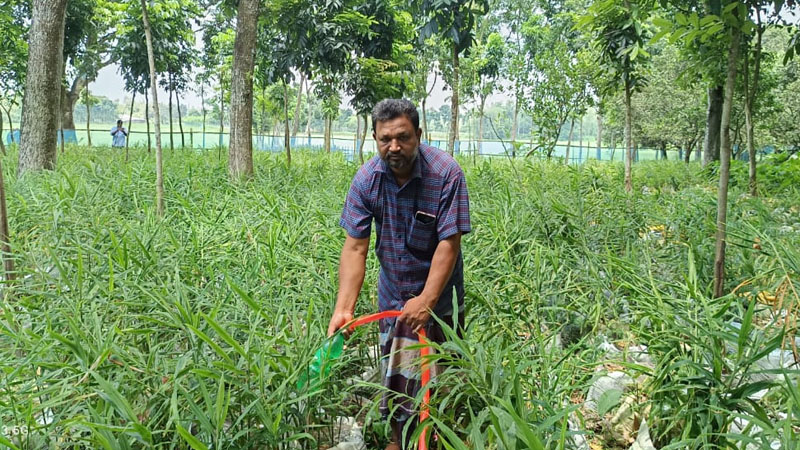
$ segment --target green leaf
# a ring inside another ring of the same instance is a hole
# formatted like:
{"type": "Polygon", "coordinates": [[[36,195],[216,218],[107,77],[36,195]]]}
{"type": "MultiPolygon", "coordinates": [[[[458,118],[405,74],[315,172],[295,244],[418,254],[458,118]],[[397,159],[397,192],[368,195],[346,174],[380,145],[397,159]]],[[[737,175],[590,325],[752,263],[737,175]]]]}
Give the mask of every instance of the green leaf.
{"type": "Polygon", "coordinates": [[[653,18],[653,24],[660,28],[663,31],[669,32],[673,27],[674,23],[671,21],[662,17],[657,17],[653,18]]]}
{"type": "Polygon", "coordinates": [[[752,321],[756,302],[755,297],[752,297],[749,303],[748,308],[742,321],[737,341],[737,360],[741,360],[743,353],[745,350],[752,325],[752,321]]]}
{"type": "Polygon", "coordinates": [[[238,342],[226,331],[215,321],[208,316],[201,312],[201,317],[203,317],[206,321],[216,332],[223,340],[236,350],[237,354],[238,353],[249,362],[251,363],[250,356],[238,342]]]}
{"type": "Polygon", "coordinates": [[[125,420],[136,423],[138,420],[130,404],[113,385],[93,371],[92,375],[101,387],[99,394],[102,398],[110,403],[125,420]]]}
{"type": "Polygon", "coordinates": [[[18,450],[20,449],[16,446],[10,441],[4,437],[5,436],[0,435],[0,444],[1,444],[7,447],[12,450],[18,450]]]}
{"type": "Polygon", "coordinates": [[[222,357],[231,364],[233,364],[233,361],[224,349],[220,345],[215,342],[207,335],[197,328],[190,324],[186,323],[185,325],[210,346],[211,346],[218,355],[222,357]]]}
{"type": "Polygon", "coordinates": [[[177,424],[176,429],[179,435],[184,438],[189,445],[195,450],[208,450],[207,446],[201,442],[194,436],[181,426],[182,425],[177,424]]]}
{"type": "Polygon", "coordinates": [[[622,396],[623,391],[618,389],[609,389],[603,393],[600,397],[597,402],[598,413],[602,416],[612,409],[618,405],[622,396]]]}
{"type": "MultiPolygon", "coordinates": [[[[495,397],[495,398],[503,407],[502,411],[510,415],[516,426],[517,430],[517,436],[523,439],[523,440],[529,449],[538,450],[544,450],[544,447],[540,440],[532,430],[530,425],[519,416],[508,400],[495,397]]],[[[501,410],[497,407],[492,407],[493,410],[501,410]]]]}

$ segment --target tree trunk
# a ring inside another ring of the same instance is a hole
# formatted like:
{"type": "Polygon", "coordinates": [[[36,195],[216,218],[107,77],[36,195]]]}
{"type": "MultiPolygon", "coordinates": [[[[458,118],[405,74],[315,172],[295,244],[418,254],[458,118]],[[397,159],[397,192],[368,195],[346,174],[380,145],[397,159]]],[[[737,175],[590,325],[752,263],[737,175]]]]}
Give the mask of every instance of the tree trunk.
{"type": "Polygon", "coordinates": [[[259,133],[262,137],[262,142],[265,137],[269,134],[267,126],[268,121],[266,109],[266,84],[264,84],[261,89],[261,99],[260,103],[261,107],[260,112],[260,124],[259,133]]]}
{"type": "Polygon", "coordinates": [[[714,161],[720,160],[720,136],[721,116],[723,104],[723,86],[713,86],[708,88],[708,103],[706,121],[706,130],[703,151],[703,167],[714,161]]]}
{"type": "Polygon", "coordinates": [[[459,116],[459,57],[456,43],[453,44],[452,53],[452,57],[453,71],[452,78],[451,115],[450,131],[448,141],[448,150],[451,156],[455,153],[455,143],[458,138],[459,116]]]}
{"type": "Polygon", "coordinates": [[[132,116],[134,109],[136,90],[134,90],[132,94],[132,98],[131,103],[129,115],[128,131],[128,135],[126,140],[125,155],[125,160],[128,161],[129,153],[128,155],[128,150],[131,138],[131,134],[132,116]]]}
{"type": "Polygon", "coordinates": [[[518,96],[515,99],[515,104],[513,116],[511,135],[512,151],[512,158],[516,157],[517,142],[518,130],[518,119],[520,107],[520,102],[518,96]]]}
{"type": "Polygon", "coordinates": [[[692,151],[692,143],[689,140],[685,145],[684,163],[689,164],[690,160],[690,156],[692,151]]]}
{"type": "Polygon", "coordinates": [[[310,86],[307,90],[307,114],[306,133],[308,138],[309,146],[311,141],[311,126],[312,114],[311,91],[310,86]]]}
{"type": "Polygon", "coordinates": [[[569,165],[570,161],[570,155],[571,143],[573,138],[574,122],[574,117],[570,122],[570,127],[568,136],[568,140],[566,148],[565,157],[565,164],[569,165]]]}
{"type": "Polygon", "coordinates": [[[362,130],[361,130],[359,150],[359,155],[361,164],[363,165],[364,161],[363,149],[365,144],[365,141],[367,133],[368,114],[366,112],[363,117],[364,122],[364,126],[362,130]]]}
{"type": "Polygon", "coordinates": [[[203,111],[203,137],[202,141],[203,150],[207,149],[206,148],[206,94],[204,84],[206,83],[200,83],[200,107],[203,111]]]}
{"type": "MultiPolygon", "coordinates": [[[[10,113],[10,107],[7,109],[5,109],[6,114],[9,124],[9,128],[11,135],[11,142],[12,144],[16,143],[16,139],[14,137],[14,131],[13,122],[10,113]]],[[[2,111],[0,111],[0,114],[2,114],[2,111]]]]}
{"type": "Polygon", "coordinates": [[[303,89],[306,80],[306,76],[304,72],[301,72],[301,76],[295,107],[292,132],[291,136],[296,137],[299,129],[300,113],[301,104],[303,89]]]}
{"type": "Polygon", "coordinates": [[[68,94],[66,88],[62,85],[60,90],[61,94],[59,106],[59,110],[61,114],[59,117],[60,123],[63,128],[70,129],[75,129],[74,118],[74,106],[68,99],[68,94]]]}
{"type": "MultiPolygon", "coordinates": [[[[64,129],[63,116],[59,116],[58,120],[59,120],[60,145],[61,154],[63,155],[65,151],[65,142],[64,129]]],[[[61,90],[61,95],[59,99],[59,110],[65,102],[65,91],[61,90]]]]}
{"type": "Polygon", "coordinates": [[[740,144],[741,140],[741,130],[744,125],[738,121],[734,125],[734,129],[732,141],[732,159],[738,159],[739,155],[744,150],[740,144]]]}
{"type": "Polygon", "coordinates": [[[185,139],[184,130],[182,124],[181,109],[179,99],[178,92],[175,93],[175,98],[178,116],[178,121],[179,129],[181,136],[181,148],[185,148],[185,139]]]}
{"type": "MultiPolygon", "coordinates": [[[[584,118],[582,115],[579,124],[579,153],[578,164],[581,164],[583,159],[583,126],[584,118]]],[[[587,156],[588,158],[588,153],[587,156]]]]}
{"type": "Polygon", "coordinates": [[[74,121],[74,110],[81,93],[88,84],[88,77],[76,77],[70,86],[70,90],[67,90],[66,86],[61,85],[61,90],[64,100],[60,108],[61,119],[65,129],[75,129],[76,127],[74,121]]]}
{"type": "Polygon", "coordinates": [[[421,138],[430,144],[430,135],[428,127],[427,115],[426,108],[427,97],[422,99],[421,103],[422,117],[422,126],[423,128],[421,138]]]}
{"type": "Polygon", "coordinates": [[[596,158],[598,161],[602,159],[602,135],[603,117],[598,110],[597,119],[597,123],[596,146],[596,158]]]}
{"type": "Polygon", "coordinates": [[[174,151],[174,146],[173,123],[173,110],[172,105],[173,91],[171,78],[171,74],[169,74],[168,95],[169,93],[168,107],[169,123],[170,145],[170,149],[174,151]]]}
{"type": "Polygon", "coordinates": [[[616,148],[615,134],[613,130],[612,129],[611,140],[611,150],[610,161],[612,161],[613,162],[615,154],[616,148]]]}
{"type": "Polygon", "coordinates": [[[476,154],[481,154],[482,150],[482,145],[484,137],[484,119],[485,101],[485,97],[481,102],[479,110],[479,115],[478,138],[478,142],[476,150],[476,154]]]}
{"type": "Polygon", "coordinates": [[[87,119],[86,120],[87,137],[87,141],[88,149],[92,147],[91,137],[90,118],[91,111],[90,100],[90,93],[88,79],[86,85],[84,92],[85,92],[84,100],[85,98],[87,119]]]}
{"type": "Polygon", "coordinates": [[[625,190],[630,193],[633,189],[632,182],[632,164],[633,160],[632,135],[632,114],[631,99],[632,91],[630,83],[626,81],[625,85],[624,100],[625,106],[625,155],[624,178],[625,190]]]}
{"type": "MultiPolygon", "coordinates": [[[[357,124],[356,137],[356,144],[358,144],[359,139],[360,141],[362,126],[361,117],[357,111],[356,113],[357,124]]],[[[354,146],[354,152],[357,150],[354,146]]],[[[366,126],[366,121],[365,124],[366,126]]]]}
{"type": "Polygon", "coordinates": [[[663,160],[667,160],[668,159],[666,147],[666,143],[663,143],[662,141],[660,151],[661,151],[661,155],[663,160]]]}
{"type": "Polygon", "coordinates": [[[218,145],[220,148],[223,146],[224,122],[224,91],[222,83],[222,79],[220,76],[220,91],[219,106],[220,104],[219,110],[220,114],[219,131],[219,140],[218,145]]]}
{"type": "Polygon", "coordinates": [[[250,178],[253,174],[252,135],[253,90],[253,78],[257,24],[260,0],[240,0],[237,15],[237,27],[234,47],[231,94],[231,122],[228,172],[232,179],[250,178]]]}
{"type": "Polygon", "coordinates": [[[435,86],[438,79],[438,74],[434,71],[434,79],[431,85],[430,90],[426,91],[426,94],[422,101],[423,121],[424,127],[424,135],[426,140],[430,145],[431,139],[431,135],[427,120],[426,109],[427,99],[431,94],[435,86]]]}
{"type": "Polygon", "coordinates": [[[5,191],[4,176],[2,163],[0,161],[0,248],[2,251],[2,257],[4,264],[5,274],[4,281],[10,281],[15,278],[14,263],[9,242],[10,236],[10,232],[8,222],[8,216],[5,191]]]}
{"type": "Polygon", "coordinates": [[[330,153],[331,151],[331,135],[332,119],[328,117],[324,117],[324,148],[325,152],[330,153]]]}
{"type": "Polygon", "coordinates": [[[291,166],[291,150],[290,139],[289,116],[289,101],[288,86],[284,80],[283,84],[284,98],[284,146],[286,151],[287,157],[287,165],[291,166]]]}
{"type": "Polygon", "coordinates": [[[724,295],[726,236],[727,207],[731,152],[730,127],[733,97],[735,87],[740,43],[740,34],[738,29],[734,27],[731,32],[731,40],[728,53],[727,74],[724,90],[724,100],[721,117],[720,156],[719,184],[714,268],[714,297],[720,297],[724,295]]]}
{"type": "Polygon", "coordinates": [[[146,127],[147,139],[148,153],[150,153],[152,145],[151,146],[150,123],[150,113],[149,94],[147,90],[145,90],[145,111],[146,127]]]}
{"type": "Polygon", "coordinates": [[[758,195],[757,190],[757,179],[756,170],[757,166],[754,139],[753,104],[758,92],[758,88],[760,75],[760,67],[762,52],[762,41],[763,29],[760,23],[760,9],[756,8],[758,24],[756,45],[754,55],[754,64],[753,83],[751,88],[749,85],[749,64],[746,57],[744,68],[745,72],[745,102],[746,134],[749,164],[749,194],[754,197],[758,195]]]}
{"type": "Polygon", "coordinates": [[[141,0],[142,10],[146,41],[150,74],[151,93],[153,97],[153,109],[155,129],[156,151],[156,212],[158,217],[163,217],[164,213],[164,192],[163,183],[162,154],[159,105],[157,95],[157,77],[151,30],[149,20],[146,0],[141,0]]]}
{"type": "Polygon", "coordinates": [[[3,137],[3,120],[2,111],[0,111],[0,150],[4,156],[7,155],[5,144],[5,140],[3,137]]]}

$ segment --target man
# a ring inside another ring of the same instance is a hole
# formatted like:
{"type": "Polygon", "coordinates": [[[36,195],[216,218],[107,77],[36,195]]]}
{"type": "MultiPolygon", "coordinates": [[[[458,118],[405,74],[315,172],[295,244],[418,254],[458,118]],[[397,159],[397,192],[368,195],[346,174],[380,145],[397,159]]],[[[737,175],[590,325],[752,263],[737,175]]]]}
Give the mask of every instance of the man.
{"type": "Polygon", "coordinates": [[[123,126],[123,121],[118,119],[116,126],[111,129],[111,135],[113,136],[112,147],[125,147],[126,139],[127,135],[128,135],[127,131],[123,126]]]}
{"type": "Polygon", "coordinates": [[[453,324],[453,290],[461,312],[464,298],[461,236],[471,230],[467,189],[463,172],[454,159],[443,151],[420,143],[421,131],[416,107],[409,100],[387,99],[378,103],[372,111],[373,133],[379,153],[360,168],[351,184],[340,221],[347,234],[341,253],[337,302],[327,331],[330,336],[352,319],[357,299],[363,284],[372,221],[376,224],[375,250],[381,266],[378,284],[379,310],[403,310],[399,319],[380,321],[380,344],[382,356],[382,383],[392,395],[384,394],[380,407],[382,414],[391,421],[392,441],[387,450],[402,449],[401,437],[406,423],[416,415],[412,400],[421,386],[417,352],[401,351],[407,346],[418,344],[416,331],[425,328],[429,341],[442,342],[445,336],[432,314],[459,331],[463,324],[463,313],[459,312],[459,324],[453,324]]]}

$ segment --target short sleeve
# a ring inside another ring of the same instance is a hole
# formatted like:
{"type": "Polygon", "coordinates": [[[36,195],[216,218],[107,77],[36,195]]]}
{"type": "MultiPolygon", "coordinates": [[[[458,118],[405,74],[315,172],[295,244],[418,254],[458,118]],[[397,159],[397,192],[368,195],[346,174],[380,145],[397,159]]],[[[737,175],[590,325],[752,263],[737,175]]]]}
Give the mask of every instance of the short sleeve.
{"type": "Polygon", "coordinates": [[[471,226],[469,210],[469,200],[466,182],[463,172],[459,170],[457,174],[448,181],[442,192],[438,216],[439,216],[437,229],[438,239],[442,241],[460,232],[464,234],[471,232],[471,226]]]}
{"type": "Polygon", "coordinates": [[[359,172],[354,179],[348,192],[345,202],[344,208],[339,222],[341,227],[343,227],[349,236],[357,239],[361,239],[369,237],[371,230],[371,225],[373,214],[367,200],[367,195],[363,188],[364,180],[359,172]]]}

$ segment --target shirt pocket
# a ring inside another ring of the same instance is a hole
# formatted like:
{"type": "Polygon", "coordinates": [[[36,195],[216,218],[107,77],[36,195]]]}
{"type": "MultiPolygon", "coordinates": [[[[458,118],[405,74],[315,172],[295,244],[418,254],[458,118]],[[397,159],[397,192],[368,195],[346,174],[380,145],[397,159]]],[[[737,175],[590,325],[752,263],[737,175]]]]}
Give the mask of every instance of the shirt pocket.
{"type": "Polygon", "coordinates": [[[411,227],[406,237],[406,246],[413,255],[420,259],[430,259],[438,243],[437,224],[435,219],[425,222],[420,221],[415,216],[411,220],[411,227]]]}

